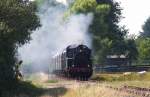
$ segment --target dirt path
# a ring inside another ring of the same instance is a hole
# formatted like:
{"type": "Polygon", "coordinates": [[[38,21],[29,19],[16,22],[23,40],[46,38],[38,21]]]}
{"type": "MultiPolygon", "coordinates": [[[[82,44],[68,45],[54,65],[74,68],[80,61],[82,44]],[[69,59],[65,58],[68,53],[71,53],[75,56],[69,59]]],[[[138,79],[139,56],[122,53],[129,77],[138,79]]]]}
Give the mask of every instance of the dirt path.
{"type": "Polygon", "coordinates": [[[70,80],[61,80],[56,83],[44,83],[44,87],[49,88],[55,88],[60,87],[64,87],[68,89],[72,89],[82,87],[96,85],[97,83],[96,82],[88,81],[84,81],[70,80]]]}

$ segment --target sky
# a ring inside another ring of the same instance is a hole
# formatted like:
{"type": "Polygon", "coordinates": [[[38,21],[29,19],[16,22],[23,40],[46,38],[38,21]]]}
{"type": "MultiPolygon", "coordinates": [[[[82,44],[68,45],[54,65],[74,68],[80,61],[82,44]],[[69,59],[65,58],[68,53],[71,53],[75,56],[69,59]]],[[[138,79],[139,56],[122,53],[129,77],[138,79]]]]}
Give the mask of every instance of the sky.
{"type": "Polygon", "coordinates": [[[126,25],[129,30],[129,34],[133,34],[138,35],[140,30],[141,32],[142,30],[142,26],[146,20],[150,15],[150,0],[115,0],[121,2],[121,6],[123,9],[123,15],[125,18],[121,21],[121,25],[122,24],[126,25]]]}

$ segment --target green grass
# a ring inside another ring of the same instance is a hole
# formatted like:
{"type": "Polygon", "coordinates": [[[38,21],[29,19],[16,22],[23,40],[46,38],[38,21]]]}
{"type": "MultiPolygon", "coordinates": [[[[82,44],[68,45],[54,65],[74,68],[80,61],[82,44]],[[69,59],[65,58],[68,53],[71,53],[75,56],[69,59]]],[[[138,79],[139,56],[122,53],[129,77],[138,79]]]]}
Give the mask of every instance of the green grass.
{"type": "Polygon", "coordinates": [[[58,80],[48,80],[47,83],[58,83],[58,80]]]}
{"type": "Polygon", "coordinates": [[[107,74],[98,74],[94,75],[91,79],[97,81],[102,84],[102,83],[108,85],[108,86],[119,87],[126,86],[124,85],[131,86],[142,87],[146,88],[150,88],[150,72],[148,72],[144,74],[140,74],[133,72],[131,74],[125,75],[123,73],[107,74]]]}
{"type": "Polygon", "coordinates": [[[142,74],[134,73],[133,71],[133,73],[126,75],[120,73],[116,74],[99,74],[95,75],[91,78],[92,80],[101,81],[107,81],[111,82],[116,81],[142,81],[140,80],[145,81],[150,81],[150,72],[144,73],[146,74],[142,74]]]}
{"type": "Polygon", "coordinates": [[[63,96],[61,97],[136,97],[132,95],[125,92],[116,91],[116,90],[105,87],[108,85],[104,83],[99,83],[101,84],[89,85],[85,85],[81,87],[81,86],[77,88],[71,89],[63,96]]]}

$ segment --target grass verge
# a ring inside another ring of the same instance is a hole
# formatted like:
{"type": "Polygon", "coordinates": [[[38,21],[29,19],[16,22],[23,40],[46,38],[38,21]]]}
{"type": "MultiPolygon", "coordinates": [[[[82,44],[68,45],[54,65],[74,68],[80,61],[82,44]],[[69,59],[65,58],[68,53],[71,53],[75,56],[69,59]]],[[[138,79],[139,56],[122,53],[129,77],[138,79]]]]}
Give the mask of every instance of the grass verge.
{"type": "Polygon", "coordinates": [[[86,86],[78,88],[72,89],[71,89],[62,97],[136,97],[132,95],[125,92],[122,92],[116,91],[112,89],[106,88],[106,84],[97,84],[93,86],[86,86]]]}
{"type": "Polygon", "coordinates": [[[139,73],[132,72],[132,73],[125,75],[120,73],[116,74],[98,74],[94,75],[91,79],[93,80],[100,81],[106,81],[110,82],[117,81],[142,81],[140,80],[145,81],[150,81],[150,72],[149,72],[142,74],[137,74],[139,73]]]}
{"type": "Polygon", "coordinates": [[[47,81],[45,82],[47,83],[58,83],[58,80],[49,80],[47,81]]]}

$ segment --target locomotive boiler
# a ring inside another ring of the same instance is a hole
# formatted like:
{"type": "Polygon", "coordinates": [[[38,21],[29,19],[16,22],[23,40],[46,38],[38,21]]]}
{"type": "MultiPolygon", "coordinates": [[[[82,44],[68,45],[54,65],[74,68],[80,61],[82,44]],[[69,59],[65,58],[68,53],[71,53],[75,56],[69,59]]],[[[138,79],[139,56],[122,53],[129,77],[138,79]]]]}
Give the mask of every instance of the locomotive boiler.
{"type": "Polygon", "coordinates": [[[57,75],[69,77],[74,78],[82,78],[89,79],[87,78],[91,77],[93,71],[92,66],[91,53],[91,49],[89,48],[85,45],[79,44],[81,45],[69,45],[62,53],[55,56],[53,58],[50,65],[50,68],[53,67],[52,73],[57,75]]]}

